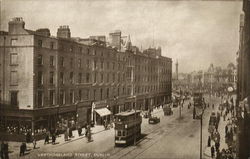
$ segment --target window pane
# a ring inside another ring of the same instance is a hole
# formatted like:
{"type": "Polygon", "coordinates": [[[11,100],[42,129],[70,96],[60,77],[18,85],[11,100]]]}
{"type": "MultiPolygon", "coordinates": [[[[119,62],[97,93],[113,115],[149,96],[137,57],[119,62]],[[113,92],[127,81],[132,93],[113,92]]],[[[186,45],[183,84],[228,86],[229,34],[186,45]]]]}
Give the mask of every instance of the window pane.
{"type": "Polygon", "coordinates": [[[16,46],[17,44],[17,39],[11,39],[11,46],[16,46]]]}
{"type": "Polygon", "coordinates": [[[54,72],[50,72],[50,84],[54,84],[54,72]]]}
{"type": "Polygon", "coordinates": [[[43,83],[43,74],[40,70],[38,73],[38,86],[41,86],[43,83]]]}
{"type": "Polygon", "coordinates": [[[18,84],[18,80],[17,71],[12,71],[10,75],[10,84],[13,85],[17,85],[18,84]]]}
{"type": "Polygon", "coordinates": [[[65,104],[65,91],[60,91],[60,103],[58,104],[62,105],[65,104]]]}
{"type": "Polygon", "coordinates": [[[38,107],[44,106],[43,105],[43,92],[42,91],[38,91],[37,100],[38,107]]]}
{"type": "Polygon", "coordinates": [[[16,53],[12,53],[11,55],[10,53],[10,64],[13,65],[17,65],[18,63],[17,59],[18,61],[17,57],[18,57],[16,53]]]}
{"type": "Polygon", "coordinates": [[[38,55],[37,60],[38,65],[42,65],[43,63],[43,59],[42,55],[38,55]]]}
{"type": "Polygon", "coordinates": [[[50,105],[54,105],[55,103],[55,91],[54,90],[50,90],[49,93],[49,101],[50,105]]]}
{"type": "Polygon", "coordinates": [[[50,56],[50,66],[54,66],[54,56],[50,56]]]}

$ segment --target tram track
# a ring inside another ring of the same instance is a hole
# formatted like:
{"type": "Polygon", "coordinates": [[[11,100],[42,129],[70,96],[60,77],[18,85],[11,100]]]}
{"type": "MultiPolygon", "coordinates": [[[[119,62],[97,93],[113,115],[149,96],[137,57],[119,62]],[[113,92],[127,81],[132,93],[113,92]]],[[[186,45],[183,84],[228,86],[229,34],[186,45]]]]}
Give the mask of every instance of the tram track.
{"type": "MultiPolygon", "coordinates": [[[[146,141],[148,142],[143,143],[143,146],[146,146],[142,149],[139,149],[135,147],[135,148],[126,153],[119,157],[119,159],[126,158],[137,158],[138,156],[146,151],[161,140],[162,138],[167,136],[175,132],[179,132],[175,130],[182,129],[187,129],[196,122],[195,120],[189,123],[190,124],[185,124],[186,122],[184,121],[186,120],[182,121],[182,123],[177,122],[179,123],[177,124],[183,124],[184,127],[182,127],[178,126],[174,128],[167,132],[166,132],[163,130],[163,135],[159,136],[159,137],[152,141],[152,143],[149,142],[152,140],[146,141]],[[145,145],[148,143],[150,143],[149,145],[145,145]],[[139,152],[136,152],[137,151],[139,152]]],[[[205,119],[209,118],[208,117],[209,112],[205,113],[205,119]]],[[[160,130],[164,129],[164,127],[161,127],[161,129],[157,131],[162,131],[160,130]]],[[[176,121],[175,119],[173,124],[175,124],[177,120],[176,121]]],[[[195,133],[192,130],[191,134],[195,133]]],[[[186,114],[189,115],[189,113],[186,114]]],[[[165,123],[164,126],[166,125],[165,123]]],[[[189,112],[188,110],[187,112],[189,112]]],[[[186,117],[185,119],[187,119],[186,117]]]]}
{"type": "MultiPolygon", "coordinates": [[[[139,141],[137,142],[136,146],[132,147],[128,147],[124,149],[125,148],[116,148],[114,149],[118,151],[116,151],[111,154],[110,158],[117,158],[119,159],[124,157],[137,149],[138,144],[142,143],[144,145],[151,141],[155,139],[157,139],[157,137],[161,138],[162,137],[161,134],[169,135],[172,132],[176,132],[174,131],[181,127],[175,127],[169,130],[172,130],[167,132],[169,133],[166,133],[166,126],[170,125],[178,124],[182,124],[183,120],[179,121],[178,118],[171,118],[168,122],[153,128],[152,127],[147,129],[146,132],[148,135],[147,137],[143,138],[139,141]],[[117,154],[123,152],[121,151],[125,151],[124,154],[117,156],[116,156],[117,154]],[[149,129],[151,130],[148,130],[149,129]],[[148,138],[149,137],[151,138],[148,138]]],[[[187,110],[188,111],[182,112],[186,115],[183,115],[183,119],[184,119],[190,116],[191,109],[187,110]]],[[[151,145],[142,152],[140,154],[147,150],[149,148],[155,143],[159,140],[159,139],[152,143],[151,145]]],[[[168,119],[163,119],[166,120],[168,119]]]]}

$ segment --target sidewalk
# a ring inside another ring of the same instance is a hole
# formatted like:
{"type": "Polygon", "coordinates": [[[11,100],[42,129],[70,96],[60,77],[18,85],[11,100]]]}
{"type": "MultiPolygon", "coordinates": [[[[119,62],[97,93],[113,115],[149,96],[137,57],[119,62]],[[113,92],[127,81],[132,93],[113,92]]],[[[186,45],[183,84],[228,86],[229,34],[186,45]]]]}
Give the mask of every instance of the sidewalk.
{"type": "MultiPolygon", "coordinates": [[[[51,139],[49,143],[49,144],[44,145],[44,140],[41,140],[37,141],[36,148],[37,149],[33,149],[33,145],[32,143],[28,143],[27,145],[27,149],[29,153],[34,152],[32,151],[40,150],[44,148],[48,149],[49,148],[51,147],[63,145],[80,139],[85,138],[85,135],[79,136],[77,130],[75,130],[71,133],[73,133],[73,137],[68,140],[69,141],[64,141],[64,134],[60,134],[59,137],[56,138],[56,144],[54,145],[51,144],[51,139]]],[[[9,146],[9,157],[11,158],[15,158],[19,155],[21,142],[8,142],[9,146]]],[[[92,128],[91,127],[91,131],[93,135],[101,132],[106,131],[112,130],[112,128],[107,130],[105,130],[103,125],[97,125],[92,128]]],[[[82,134],[84,134],[85,133],[84,128],[82,134]]]]}
{"type": "MultiPolygon", "coordinates": [[[[228,144],[226,143],[225,132],[225,128],[228,123],[229,122],[227,121],[232,119],[232,116],[230,112],[225,119],[225,120],[224,122],[223,115],[224,114],[226,110],[224,109],[222,113],[222,116],[220,116],[220,121],[218,127],[218,131],[220,135],[220,153],[222,149],[228,149],[228,144]]],[[[215,145],[214,141],[211,140],[211,145],[210,147],[206,147],[204,153],[207,158],[212,158],[211,155],[211,146],[214,146],[215,145]]],[[[217,106],[215,109],[215,113],[220,112],[220,109],[219,111],[217,106]]],[[[215,155],[216,157],[216,152],[215,155]]],[[[208,139],[208,136],[207,137],[208,139]]]]}

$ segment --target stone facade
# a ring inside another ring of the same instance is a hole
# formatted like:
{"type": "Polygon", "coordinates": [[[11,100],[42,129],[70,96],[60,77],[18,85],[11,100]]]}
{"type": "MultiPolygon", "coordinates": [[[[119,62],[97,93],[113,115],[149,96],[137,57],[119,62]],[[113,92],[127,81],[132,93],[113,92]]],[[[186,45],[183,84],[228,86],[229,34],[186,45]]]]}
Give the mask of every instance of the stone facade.
{"type": "Polygon", "coordinates": [[[88,39],[84,39],[71,37],[70,27],[66,26],[62,26],[58,28],[57,37],[50,36],[50,30],[45,28],[34,31],[25,29],[25,24],[22,18],[14,18],[9,24],[9,28],[8,32],[1,32],[0,37],[1,60],[0,64],[1,82],[0,88],[1,94],[1,123],[6,125],[8,120],[15,120],[19,123],[24,120],[29,122],[27,127],[34,133],[40,128],[55,129],[60,120],[72,120],[81,124],[94,120],[102,122],[101,115],[92,111],[94,103],[95,109],[106,108],[113,114],[130,109],[148,110],[170,101],[171,93],[172,60],[161,55],[161,49],[150,48],[143,51],[132,45],[129,36],[124,44],[121,35],[115,32],[109,35],[114,37],[110,43],[106,43],[105,36],[92,36],[88,39]],[[8,117],[19,117],[14,119],[8,117]]]}

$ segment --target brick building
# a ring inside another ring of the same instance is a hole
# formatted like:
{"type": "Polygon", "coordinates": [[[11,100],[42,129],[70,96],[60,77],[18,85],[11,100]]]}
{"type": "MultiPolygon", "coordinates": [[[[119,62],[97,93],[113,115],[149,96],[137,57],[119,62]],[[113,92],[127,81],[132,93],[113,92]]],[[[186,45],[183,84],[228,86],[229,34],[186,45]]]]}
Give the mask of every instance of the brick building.
{"type": "Polygon", "coordinates": [[[67,127],[75,127],[76,124],[82,125],[93,120],[96,124],[102,124],[104,119],[110,120],[113,114],[130,109],[149,110],[156,106],[161,105],[170,101],[171,93],[172,60],[161,55],[161,49],[150,48],[146,50],[141,51],[131,43],[129,36],[121,37],[121,30],[110,34],[110,42],[107,43],[105,36],[92,36],[86,39],[71,37],[70,27],[66,26],[60,26],[57,31],[57,37],[51,36],[50,30],[45,28],[32,31],[25,28],[25,22],[20,18],[14,18],[9,23],[9,27],[8,32],[1,31],[0,34],[0,97],[1,105],[0,109],[1,121],[1,133],[5,135],[5,139],[10,134],[18,136],[22,139],[24,134],[28,131],[37,135],[42,134],[46,130],[52,130],[56,128],[63,130],[67,127]]]}

